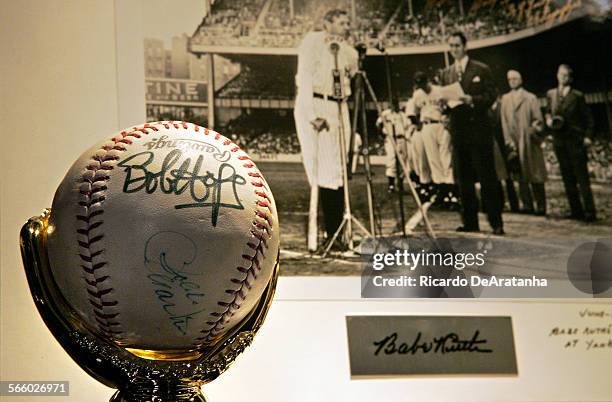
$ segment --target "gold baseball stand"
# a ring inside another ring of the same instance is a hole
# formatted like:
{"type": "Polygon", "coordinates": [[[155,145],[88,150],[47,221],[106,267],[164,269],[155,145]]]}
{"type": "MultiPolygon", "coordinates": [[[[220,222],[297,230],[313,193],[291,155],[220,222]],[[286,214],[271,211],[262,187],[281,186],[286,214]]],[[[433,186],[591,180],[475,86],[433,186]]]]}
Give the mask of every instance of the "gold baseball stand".
{"type": "Polygon", "coordinates": [[[111,397],[110,402],[156,401],[161,402],[207,402],[201,391],[202,385],[212,381],[225,371],[250,344],[263,322],[270,307],[275,290],[279,271],[278,257],[270,280],[256,307],[234,329],[211,345],[201,349],[176,351],[154,351],[129,349],[119,344],[103,338],[86,327],[63,297],[52,276],[46,248],[48,222],[50,209],[46,209],[41,216],[31,218],[22,228],[20,234],[20,244],[25,271],[32,296],[39,313],[52,334],[74,361],[91,376],[107,386],[119,390],[111,397]]]}

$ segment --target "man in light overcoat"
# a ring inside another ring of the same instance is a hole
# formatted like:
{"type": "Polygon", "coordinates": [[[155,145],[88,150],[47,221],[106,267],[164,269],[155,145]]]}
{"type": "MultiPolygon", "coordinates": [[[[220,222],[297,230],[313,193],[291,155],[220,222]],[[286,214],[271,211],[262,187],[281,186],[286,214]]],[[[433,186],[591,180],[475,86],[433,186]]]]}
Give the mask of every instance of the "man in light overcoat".
{"type": "Polygon", "coordinates": [[[501,122],[510,165],[517,168],[512,172],[513,178],[519,182],[519,192],[522,206],[521,212],[542,215],[546,214],[545,182],[547,178],[544,155],[541,147],[544,137],[544,120],[537,97],[523,88],[521,75],[518,71],[510,70],[507,74],[510,91],[503,95],[501,102],[501,122]]]}

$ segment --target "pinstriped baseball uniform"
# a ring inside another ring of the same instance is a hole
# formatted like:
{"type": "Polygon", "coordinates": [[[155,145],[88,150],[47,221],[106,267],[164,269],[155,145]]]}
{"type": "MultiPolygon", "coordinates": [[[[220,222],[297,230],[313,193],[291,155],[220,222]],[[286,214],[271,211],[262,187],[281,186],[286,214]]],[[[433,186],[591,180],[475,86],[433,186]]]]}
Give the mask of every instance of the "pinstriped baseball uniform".
{"type": "MultiPolygon", "coordinates": [[[[317,185],[322,188],[337,189],[343,186],[340,148],[338,103],[332,100],[316,97],[315,94],[326,97],[333,95],[333,81],[334,57],[330,49],[331,43],[339,43],[338,66],[340,71],[344,97],[350,96],[350,78],[357,71],[358,55],[356,50],[344,41],[325,32],[321,31],[307,33],[298,49],[298,69],[296,77],[297,94],[294,112],[295,123],[301,148],[303,163],[310,185],[317,185]],[[330,127],[317,133],[310,123],[317,118],[324,118],[330,127]]],[[[347,153],[351,131],[348,104],[344,100],[341,105],[345,143],[347,153]]]]}
{"type": "MultiPolygon", "coordinates": [[[[431,173],[424,146],[423,137],[421,130],[415,130],[410,139],[410,143],[408,147],[409,156],[411,163],[412,170],[419,176],[419,180],[421,184],[431,183],[431,173]]],[[[406,103],[405,110],[406,116],[418,116],[415,105],[414,96],[406,103]]]]}
{"type": "Polygon", "coordinates": [[[408,150],[408,141],[410,121],[402,111],[395,112],[390,109],[386,109],[381,114],[377,120],[376,125],[382,125],[382,130],[385,135],[385,140],[384,147],[386,155],[385,162],[386,167],[385,174],[388,177],[397,177],[395,154],[395,150],[389,138],[395,134],[399,157],[405,161],[407,166],[410,166],[408,150]]]}
{"type": "Polygon", "coordinates": [[[431,89],[429,93],[419,88],[413,94],[415,113],[423,124],[421,131],[423,144],[430,170],[432,181],[437,184],[453,184],[451,139],[450,135],[442,122],[444,118],[441,111],[440,102],[442,98],[439,86],[431,85],[431,89]]]}

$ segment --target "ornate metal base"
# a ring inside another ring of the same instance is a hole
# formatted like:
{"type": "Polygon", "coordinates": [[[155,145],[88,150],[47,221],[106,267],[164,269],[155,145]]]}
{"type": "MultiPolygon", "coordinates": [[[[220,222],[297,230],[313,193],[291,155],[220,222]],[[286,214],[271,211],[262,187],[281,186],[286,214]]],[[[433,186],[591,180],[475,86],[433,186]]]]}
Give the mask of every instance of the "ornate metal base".
{"type": "Polygon", "coordinates": [[[30,219],[22,228],[20,236],[22,256],[30,290],[39,313],[56,339],[76,363],[90,375],[102,383],[119,391],[111,398],[111,402],[153,401],[157,402],[184,401],[205,402],[205,398],[201,391],[203,385],[213,380],[226,370],[231,364],[251,343],[254,336],[261,326],[269,309],[274,293],[279,272],[278,257],[273,274],[258,304],[236,328],[215,344],[197,351],[191,351],[193,358],[174,359],[163,354],[130,350],[101,337],[84,326],[62,296],[52,276],[46,250],[47,228],[50,210],[45,210],[41,216],[30,219]]]}
{"type": "Polygon", "coordinates": [[[110,400],[110,402],[139,402],[144,401],[167,402],[205,402],[207,401],[201,391],[201,386],[196,383],[157,382],[155,379],[150,381],[139,381],[131,384],[124,389],[116,392],[110,400]]]}

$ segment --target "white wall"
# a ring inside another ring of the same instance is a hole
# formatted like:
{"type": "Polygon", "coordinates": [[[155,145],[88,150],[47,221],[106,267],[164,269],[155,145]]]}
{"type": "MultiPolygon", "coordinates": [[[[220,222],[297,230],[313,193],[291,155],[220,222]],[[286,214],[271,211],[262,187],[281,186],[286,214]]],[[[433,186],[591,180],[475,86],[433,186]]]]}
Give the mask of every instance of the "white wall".
{"type": "MultiPolygon", "coordinates": [[[[594,353],[565,351],[547,335],[551,325],[573,325],[580,309],[590,305],[585,301],[556,303],[546,302],[425,301],[360,301],[358,279],[310,279],[282,278],[279,285],[278,298],[261,333],[252,347],[231,370],[205,389],[212,401],[464,401],[531,401],[612,400],[612,383],[608,380],[612,366],[612,350],[594,353]],[[508,314],[513,316],[519,365],[519,376],[510,378],[411,378],[384,380],[349,380],[344,315],[365,313],[508,314]]],[[[123,17],[115,18],[115,4],[110,1],[29,0],[3,3],[0,25],[2,84],[0,100],[2,146],[1,169],[1,373],[2,380],[70,380],[71,397],[52,400],[107,400],[113,392],[89,377],[73,363],[52,337],[35,310],[24,276],[18,246],[18,232],[23,222],[50,205],[56,187],[72,162],[86,147],[124,126],[138,123],[143,114],[142,63],[141,43],[134,39],[140,22],[136,18],[127,29],[123,17]],[[117,75],[117,64],[123,67],[126,60],[131,61],[131,67],[117,75]]],[[[132,13],[138,10],[136,3],[118,0],[118,6],[132,13]]],[[[612,309],[610,304],[592,307],[612,309]]],[[[9,399],[28,401],[29,397],[9,399]]]]}
{"type": "Polygon", "coordinates": [[[564,401],[612,401],[610,374],[612,367],[612,347],[605,351],[586,351],[584,346],[574,349],[564,348],[568,337],[549,336],[553,327],[596,326],[611,321],[612,305],[599,302],[546,301],[436,300],[363,300],[359,297],[360,277],[347,278],[281,278],[277,295],[266,322],[252,345],[229,371],[204,389],[212,401],[354,402],[415,402],[564,401]],[[502,315],[512,317],[519,376],[423,376],[376,379],[350,379],[345,316],[358,314],[391,315],[502,315]],[[605,309],[610,315],[603,320],[598,318],[586,319],[579,317],[584,308],[595,310],[605,309]]]}
{"type": "Polygon", "coordinates": [[[40,1],[3,1],[0,26],[2,81],[0,114],[2,143],[1,170],[1,329],[1,380],[35,380],[70,379],[75,400],[86,400],[82,397],[90,389],[107,391],[68,360],[40,319],[29,294],[19,252],[18,236],[21,225],[30,217],[50,206],[55,189],[70,165],[87,147],[118,130],[118,121],[114,10],[113,1],[58,0],[40,1]]]}

